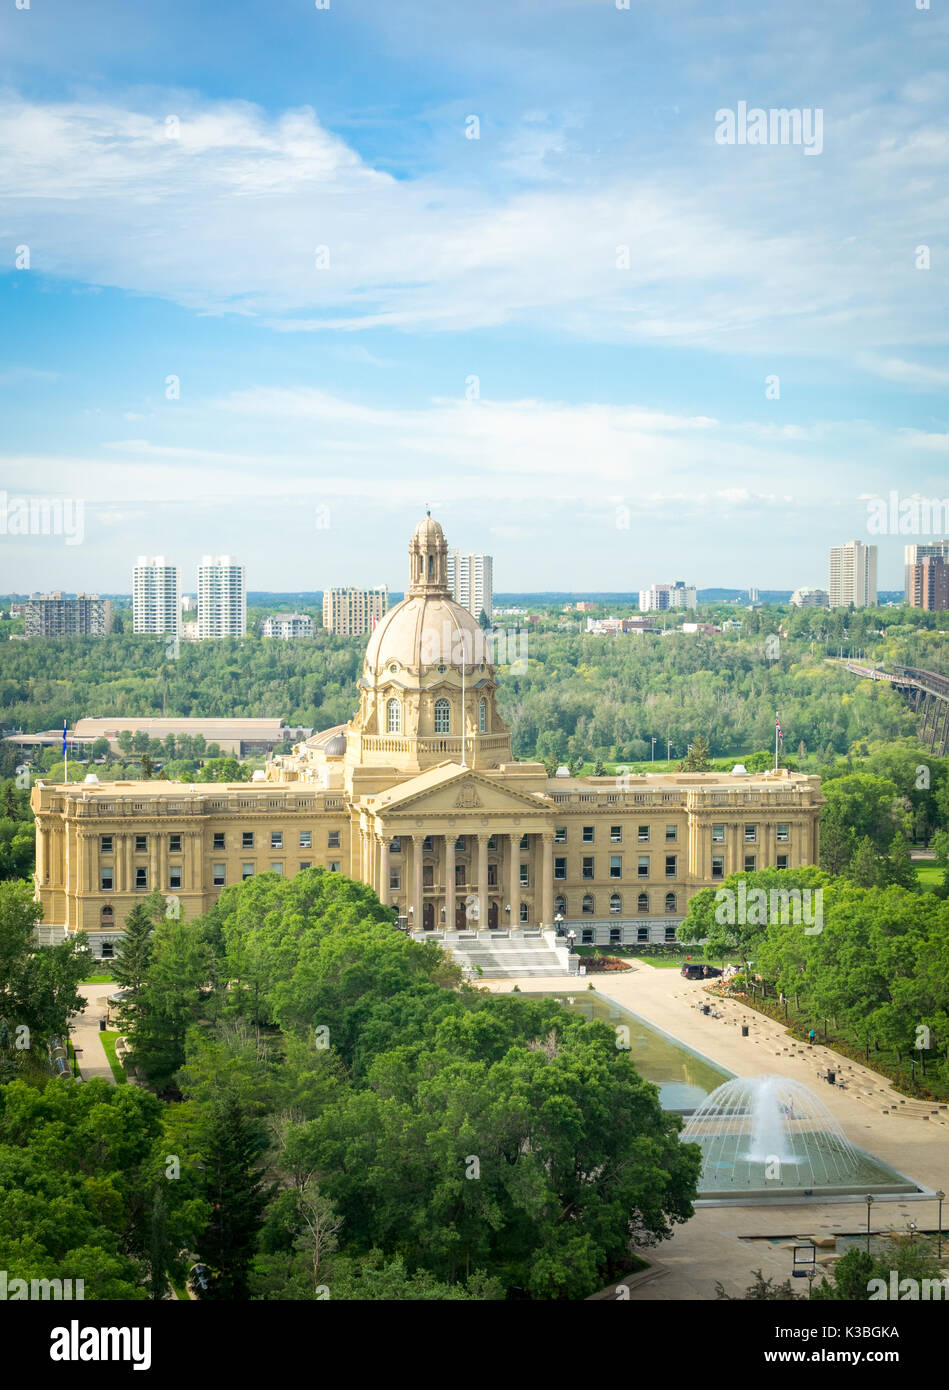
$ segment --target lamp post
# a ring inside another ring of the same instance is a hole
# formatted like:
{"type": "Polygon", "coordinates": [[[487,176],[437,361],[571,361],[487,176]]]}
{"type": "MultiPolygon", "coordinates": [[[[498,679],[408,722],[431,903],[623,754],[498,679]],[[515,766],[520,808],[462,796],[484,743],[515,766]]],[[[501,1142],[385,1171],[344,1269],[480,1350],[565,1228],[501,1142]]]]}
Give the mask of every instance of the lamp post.
{"type": "Polygon", "coordinates": [[[575,948],[576,934],[572,928],[567,935],[569,952],[573,953],[575,948]]]}
{"type": "Polygon", "coordinates": [[[671,740],[667,740],[667,761],[671,761],[671,740]]]}
{"type": "Polygon", "coordinates": [[[564,917],[562,913],[559,912],[555,914],[554,920],[556,931],[556,935],[559,937],[563,935],[563,929],[564,917]]]}
{"type": "Polygon", "coordinates": [[[937,1250],[937,1258],[941,1258],[942,1222],[942,1207],[943,1201],[946,1195],[941,1189],[935,1193],[938,1201],[938,1227],[937,1250]]]}
{"type": "Polygon", "coordinates": [[[655,757],[655,751],[656,737],[652,735],[651,742],[651,759],[654,763],[655,757]]]}
{"type": "Polygon", "coordinates": [[[867,1206],[867,1231],[866,1242],[867,1254],[870,1255],[870,1232],[871,1210],[874,1200],[873,1195],[867,1194],[865,1199],[867,1206]]]}

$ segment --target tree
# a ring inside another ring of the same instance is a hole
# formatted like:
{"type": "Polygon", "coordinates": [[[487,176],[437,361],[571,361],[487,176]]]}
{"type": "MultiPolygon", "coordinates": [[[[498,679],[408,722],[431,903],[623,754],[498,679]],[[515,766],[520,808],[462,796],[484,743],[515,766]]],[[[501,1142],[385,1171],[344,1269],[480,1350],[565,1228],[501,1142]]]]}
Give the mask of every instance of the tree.
{"type": "Polygon", "coordinates": [[[135,903],[125,919],[124,932],[113,966],[113,975],[116,981],[128,990],[133,999],[145,984],[152,951],[151,938],[155,928],[165,917],[165,903],[161,893],[155,890],[140,902],[135,903]]]}
{"type": "Polygon", "coordinates": [[[685,758],[677,764],[677,771],[707,771],[710,766],[708,739],[699,733],[694,739],[685,758]]]}
{"type": "MultiPolygon", "coordinates": [[[[742,1300],[767,1301],[793,1301],[806,1297],[796,1293],[789,1277],[779,1284],[775,1284],[772,1275],[765,1279],[761,1270],[756,1271],[752,1270],[755,1282],[747,1288],[744,1294],[740,1296],[742,1300]]],[[[733,1296],[726,1292],[722,1284],[719,1280],[715,1285],[716,1300],[732,1300],[733,1296]]]]}
{"type": "Polygon", "coordinates": [[[107,757],[110,751],[110,744],[108,739],[104,737],[98,737],[93,742],[91,750],[92,758],[97,759],[107,757]]]}
{"type": "Polygon", "coordinates": [[[895,885],[912,890],[917,888],[918,882],[913,865],[909,858],[905,837],[897,830],[891,842],[888,853],[882,867],[884,884],[895,885]]]}
{"type": "Polygon", "coordinates": [[[160,1093],[172,1087],[175,1076],[185,1057],[185,1040],[188,1028],[211,1007],[203,992],[212,973],[211,956],[200,925],[182,920],[164,919],[154,930],[145,981],[134,997],[129,1011],[130,1025],[131,1062],[150,1087],[160,1093]]]}
{"type": "Polygon", "coordinates": [[[858,887],[868,888],[882,886],[884,878],[884,867],[870,837],[866,835],[859,840],[846,874],[858,887]]]}
{"type": "Polygon", "coordinates": [[[58,946],[37,948],[34,939],[35,928],[42,915],[41,906],[33,900],[28,884],[20,882],[0,882],[0,1014],[11,1027],[25,1025],[36,1040],[44,1040],[52,1034],[64,1034],[70,1015],[84,1008],[84,1001],[75,988],[88,969],[89,955],[87,938],[81,933],[58,946]]]}
{"type": "Polygon", "coordinates": [[[133,751],[133,740],[131,731],[127,729],[123,729],[118,733],[117,742],[120,751],[127,757],[131,755],[133,751]]]}
{"type": "Polygon", "coordinates": [[[262,1185],[259,1161],[264,1145],[263,1136],[252,1124],[236,1097],[230,1093],[213,1108],[201,1152],[204,1164],[204,1195],[211,1208],[211,1215],[198,1246],[201,1258],[211,1270],[210,1288],[201,1296],[212,1300],[237,1300],[249,1297],[249,1274],[256,1242],[268,1196],[262,1185]]]}
{"type": "Polygon", "coordinates": [[[141,768],[141,780],[147,780],[152,777],[154,770],[154,765],[151,758],[148,753],[142,753],[140,760],[141,768]]]}

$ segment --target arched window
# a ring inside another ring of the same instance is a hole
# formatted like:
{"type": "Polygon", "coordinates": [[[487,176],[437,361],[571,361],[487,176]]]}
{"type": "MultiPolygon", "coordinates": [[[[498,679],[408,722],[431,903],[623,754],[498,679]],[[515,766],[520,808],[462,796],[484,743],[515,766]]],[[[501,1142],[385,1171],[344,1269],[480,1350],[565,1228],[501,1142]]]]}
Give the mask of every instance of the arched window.
{"type": "Polygon", "coordinates": [[[386,704],[386,731],[389,733],[397,733],[401,732],[401,712],[400,703],[398,699],[394,697],[388,700],[386,704]]]}
{"type": "Polygon", "coordinates": [[[609,909],[611,914],[619,914],[622,910],[622,899],[620,894],[615,893],[610,896],[610,902],[609,909]]]}
{"type": "Polygon", "coordinates": [[[649,909],[649,902],[648,893],[642,891],[638,896],[638,901],[637,905],[639,913],[648,913],[649,909]]]}
{"type": "Polygon", "coordinates": [[[526,925],[529,921],[529,910],[527,902],[520,902],[520,922],[526,925]]]}
{"type": "Polygon", "coordinates": [[[449,733],[451,728],[451,714],[450,703],[446,698],[436,700],[434,708],[434,729],[436,733],[449,733]]]}
{"type": "Polygon", "coordinates": [[[670,892],[665,895],[665,909],[666,913],[675,913],[677,909],[677,898],[675,892],[670,892]]]}
{"type": "Polygon", "coordinates": [[[434,556],[431,554],[429,554],[428,559],[428,573],[429,577],[433,577],[434,573],[434,556]]]}
{"type": "Polygon", "coordinates": [[[114,919],[113,909],[111,905],[106,905],[101,908],[100,917],[102,927],[112,927],[114,919]]]}
{"type": "Polygon", "coordinates": [[[487,731],[487,707],[486,700],[482,698],[479,705],[479,732],[484,733],[487,731]]]}
{"type": "Polygon", "coordinates": [[[581,908],[582,914],[587,915],[594,915],[594,899],[592,895],[587,894],[583,896],[581,908]]]}
{"type": "Polygon", "coordinates": [[[562,895],[557,895],[554,900],[554,912],[565,916],[567,908],[566,905],[566,898],[562,895]]]}

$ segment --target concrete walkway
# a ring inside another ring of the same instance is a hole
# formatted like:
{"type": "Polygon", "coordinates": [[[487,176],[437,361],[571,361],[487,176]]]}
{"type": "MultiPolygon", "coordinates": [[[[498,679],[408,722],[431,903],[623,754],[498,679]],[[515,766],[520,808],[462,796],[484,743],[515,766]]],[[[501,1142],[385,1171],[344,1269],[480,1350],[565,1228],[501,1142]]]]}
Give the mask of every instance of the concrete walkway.
{"type": "MultiPolygon", "coordinates": [[[[850,1139],[926,1188],[949,1190],[949,1108],[899,1097],[882,1077],[818,1044],[812,1048],[789,1037],[784,1027],[741,1005],[706,994],[705,981],[686,982],[676,969],[658,969],[638,960],[633,971],[593,978],[599,997],[611,998],[741,1077],[773,1073],[796,1079],[813,1088],[835,1115],[850,1139]],[[817,1075],[831,1068],[848,1088],[831,1087],[817,1075]],[[699,1004],[713,1000],[719,1019],[699,1013],[699,1004]],[[741,1038],[741,1023],[749,1026],[749,1037],[741,1038]]],[[[862,1196],[847,1202],[816,1202],[802,1198],[779,1204],[698,1207],[693,1218],[655,1250],[663,1272],[630,1290],[631,1300],[714,1300],[717,1280],[735,1297],[752,1282],[752,1268],[783,1282],[791,1273],[791,1251],[785,1244],[797,1238],[866,1233],[867,1208],[862,1196]]],[[[906,1230],[911,1221],[921,1230],[937,1230],[937,1202],[934,1198],[900,1197],[895,1200],[877,1199],[872,1208],[871,1231],[906,1230]]],[[[518,980],[520,991],[578,996],[590,984],[589,976],[567,983],[561,978],[518,980]]],[[[514,981],[491,980],[484,987],[508,993],[514,981]]]]}
{"type": "Polygon", "coordinates": [[[78,987],[78,993],[86,999],[85,1011],[73,1015],[70,1020],[70,1038],[75,1049],[81,1049],[78,1056],[79,1069],[84,1080],[100,1077],[115,1085],[115,1078],[100,1038],[99,1019],[106,1016],[106,1000],[119,986],[114,983],[83,984],[78,987]]]}

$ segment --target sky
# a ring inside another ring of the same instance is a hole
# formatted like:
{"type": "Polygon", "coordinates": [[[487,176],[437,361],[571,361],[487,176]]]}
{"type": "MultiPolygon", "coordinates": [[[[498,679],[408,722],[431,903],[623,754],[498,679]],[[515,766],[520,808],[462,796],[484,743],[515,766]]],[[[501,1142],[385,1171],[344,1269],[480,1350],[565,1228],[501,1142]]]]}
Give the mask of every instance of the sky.
{"type": "Polygon", "coordinates": [[[879,588],[902,588],[904,543],[934,538],[924,518],[870,533],[874,499],[949,499],[947,259],[949,255],[949,12],[942,0],[849,0],[843,5],[736,0],[356,0],[174,0],[131,6],[123,0],[9,0],[0,18],[0,590],[129,591],[136,556],[160,554],[179,564],[189,593],[201,555],[227,553],[245,565],[248,589],[304,591],[342,583],[405,585],[409,533],[429,505],[453,547],[493,554],[496,590],[628,591],[678,578],[701,587],[827,587],[827,547],[854,538],[879,545],[879,588]],[[17,499],[57,500],[82,519],[70,534],[20,534],[17,499]],[[802,112],[799,140],[760,142],[740,108],[802,112]]]}

